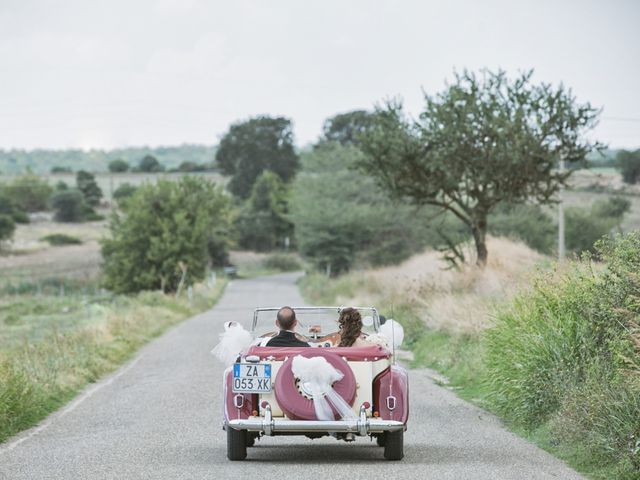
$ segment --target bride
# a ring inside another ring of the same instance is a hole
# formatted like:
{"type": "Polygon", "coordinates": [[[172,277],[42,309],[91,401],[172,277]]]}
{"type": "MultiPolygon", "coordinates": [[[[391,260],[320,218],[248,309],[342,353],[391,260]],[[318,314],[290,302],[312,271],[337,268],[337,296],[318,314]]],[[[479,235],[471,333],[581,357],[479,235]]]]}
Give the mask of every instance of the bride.
{"type": "Polygon", "coordinates": [[[376,334],[371,334],[367,335],[362,332],[363,322],[360,312],[356,309],[351,307],[342,308],[338,322],[341,341],[337,346],[342,347],[361,347],[373,345],[378,345],[390,348],[392,346],[397,348],[402,344],[404,336],[404,331],[401,325],[395,321],[390,319],[380,326],[380,332],[376,334]]]}
{"type": "Polygon", "coordinates": [[[357,309],[350,307],[341,310],[338,322],[341,338],[339,345],[339,347],[359,347],[372,345],[373,343],[366,340],[364,335],[362,333],[362,328],[363,324],[361,314],[357,309]]]}

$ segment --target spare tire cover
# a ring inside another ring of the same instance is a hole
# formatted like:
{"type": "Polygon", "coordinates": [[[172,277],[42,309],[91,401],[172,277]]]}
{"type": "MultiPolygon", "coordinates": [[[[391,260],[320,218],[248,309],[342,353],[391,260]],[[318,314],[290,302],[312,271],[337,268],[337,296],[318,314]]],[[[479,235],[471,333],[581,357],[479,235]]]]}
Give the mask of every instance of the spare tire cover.
{"type": "MultiPolygon", "coordinates": [[[[278,372],[274,387],[276,399],[281,409],[292,420],[316,420],[316,416],[313,401],[302,394],[298,388],[292,370],[293,357],[288,357],[278,372]]],[[[332,366],[343,374],[343,378],[333,385],[334,390],[351,406],[355,400],[356,392],[356,382],[354,374],[345,360],[338,355],[325,349],[311,348],[299,354],[307,358],[321,356],[325,358],[332,366]]],[[[336,419],[339,419],[339,413],[332,407],[336,419]]]]}

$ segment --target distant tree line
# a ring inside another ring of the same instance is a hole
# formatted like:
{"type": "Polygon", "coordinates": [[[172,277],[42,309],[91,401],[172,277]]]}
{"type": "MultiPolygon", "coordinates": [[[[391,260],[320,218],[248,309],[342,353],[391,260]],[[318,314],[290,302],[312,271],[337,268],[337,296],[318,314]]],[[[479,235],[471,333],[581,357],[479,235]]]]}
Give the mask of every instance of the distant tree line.
{"type": "Polygon", "coordinates": [[[191,161],[183,161],[175,168],[168,169],[152,155],[145,155],[135,166],[131,166],[126,160],[120,158],[110,161],[108,165],[109,172],[113,173],[140,172],[144,173],[175,172],[203,172],[215,170],[215,165],[213,161],[205,163],[199,163],[191,161]]]}
{"type": "Polygon", "coordinates": [[[107,150],[83,150],[77,149],[55,150],[38,149],[34,150],[24,150],[20,149],[6,150],[0,149],[0,174],[16,175],[24,173],[29,169],[37,174],[54,173],[67,173],[82,170],[97,172],[106,172],[111,161],[118,159],[123,159],[133,166],[147,155],[153,156],[168,170],[178,169],[182,163],[189,164],[206,165],[209,169],[216,150],[216,146],[184,144],[170,147],[132,147],[107,150]]]}

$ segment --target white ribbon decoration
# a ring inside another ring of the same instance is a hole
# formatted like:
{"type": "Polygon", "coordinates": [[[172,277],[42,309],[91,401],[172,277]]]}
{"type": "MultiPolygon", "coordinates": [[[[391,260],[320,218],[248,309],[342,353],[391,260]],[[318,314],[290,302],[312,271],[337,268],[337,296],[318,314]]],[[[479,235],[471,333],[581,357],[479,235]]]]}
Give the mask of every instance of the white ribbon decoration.
{"type": "Polygon", "coordinates": [[[239,355],[251,345],[253,338],[250,332],[245,329],[239,324],[235,322],[226,322],[224,325],[224,331],[219,334],[219,343],[213,349],[211,353],[219,359],[224,364],[228,366],[234,363],[239,355]]]}
{"type": "Polygon", "coordinates": [[[342,419],[347,420],[354,420],[358,418],[347,402],[333,389],[332,385],[343,378],[343,374],[332,366],[325,358],[320,356],[308,358],[298,355],[292,359],[292,372],[295,378],[298,378],[304,389],[311,393],[317,420],[330,421],[335,419],[331,404],[335,408],[342,419]]]}

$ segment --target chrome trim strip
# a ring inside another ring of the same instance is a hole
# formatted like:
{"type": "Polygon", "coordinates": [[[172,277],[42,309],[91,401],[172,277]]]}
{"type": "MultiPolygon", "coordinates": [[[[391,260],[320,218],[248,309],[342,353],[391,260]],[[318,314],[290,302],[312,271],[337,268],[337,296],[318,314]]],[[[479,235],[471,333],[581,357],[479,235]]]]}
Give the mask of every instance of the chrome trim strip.
{"type": "Polygon", "coordinates": [[[247,419],[231,420],[227,421],[226,425],[237,430],[247,430],[264,432],[267,436],[279,432],[330,432],[353,433],[357,435],[362,436],[372,433],[379,433],[389,431],[395,431],[404,430],[405,426],[402,422],[389,420],[380,420],[366,419],[363,423],[362,418],[355,420],[329,421],[307,420],[272,419],[270,409],[265,412],[265,417],[251,417],[247,419]]]}

